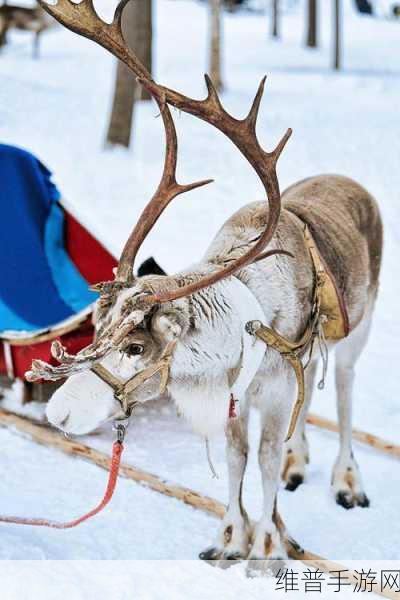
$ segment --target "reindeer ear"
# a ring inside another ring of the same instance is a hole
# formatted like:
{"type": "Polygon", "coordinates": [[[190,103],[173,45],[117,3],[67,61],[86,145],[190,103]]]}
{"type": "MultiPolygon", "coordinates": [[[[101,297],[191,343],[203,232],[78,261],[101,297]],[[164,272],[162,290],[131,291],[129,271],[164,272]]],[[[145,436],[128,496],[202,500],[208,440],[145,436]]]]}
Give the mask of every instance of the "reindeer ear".
{"type": "Polygon", "coordinates": [[[151,323],[151,328],[154,335],[159,339],[168,342],[172,341],[178,338],[187,330],[188,320],[183,310],[178,308],[166,310],[160,309],[153,317],[151,323]]]}

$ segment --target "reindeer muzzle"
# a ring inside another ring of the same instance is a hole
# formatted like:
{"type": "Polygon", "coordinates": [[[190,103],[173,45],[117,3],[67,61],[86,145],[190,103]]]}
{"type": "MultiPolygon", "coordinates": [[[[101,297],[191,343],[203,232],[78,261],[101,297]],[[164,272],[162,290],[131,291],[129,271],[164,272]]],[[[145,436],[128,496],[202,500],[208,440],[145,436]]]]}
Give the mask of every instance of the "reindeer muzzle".
{"type": "Polygon", "coordinates": [[[175,341],[168,344],[161,358],[154,364],[138,372],[127,380],[123,380],[115,376],[105,367],[99,363],[92,366],[90,370],[102,380],[111,387],[114,393],[114,397],[120,404],[126,418],[128,418],[131,414],[135,406],[141,403],[136,400],[131,401],[129,398],[133,392],[157,374],[159,373],[161,377],[159,392],[160,396],[165,392],[170,376],[170,371],[173,353],[176,343],[175,341]]]}

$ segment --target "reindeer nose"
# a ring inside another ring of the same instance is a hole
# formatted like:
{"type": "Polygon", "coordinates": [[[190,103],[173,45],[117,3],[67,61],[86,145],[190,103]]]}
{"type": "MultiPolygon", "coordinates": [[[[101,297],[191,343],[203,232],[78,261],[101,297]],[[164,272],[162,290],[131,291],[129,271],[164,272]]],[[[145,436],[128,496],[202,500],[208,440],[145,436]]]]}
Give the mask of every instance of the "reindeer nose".
{"type": "Polygon", "coordinates": [[[70,414],[69,410],[67,414],[65,417],[59,424],[60,427],[63,427],[67,422],[69,418],[70,414]]]}

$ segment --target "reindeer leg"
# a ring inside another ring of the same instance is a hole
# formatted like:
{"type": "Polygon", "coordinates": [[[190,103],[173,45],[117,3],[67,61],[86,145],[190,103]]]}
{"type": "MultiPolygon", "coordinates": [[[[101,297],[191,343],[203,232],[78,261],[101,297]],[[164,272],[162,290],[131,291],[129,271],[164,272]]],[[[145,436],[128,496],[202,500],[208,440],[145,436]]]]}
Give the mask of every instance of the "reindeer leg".
{"type": "Polygon", "coordinates": [[[39,58],[40,50],[40,37],[41,31],[37,31],[34,33],[33,48],[33,53],[32,55],[33,59],[37,59],[39,58]]]}
{"type": "Polygon", "coordinates": [[[288,556],[293,559],[298,560],[307,560],[306,555],[304,550],[294,538],[289,534],[285,524],[279,513],[277,509],[277,501],[275,504],[273,515],[273,521],[280,535],[286,551],[288,556]]]}
{"type": "Polygon", "coordinates": [[[7,41],[7,24],[4,18],[0,15],[0,48],[6,45],[7,41]]]}
{"type": "MultiPolygon", "coordinates": [[[[287,557],[285,545],[278,528],[273,520],[276,498],[280,480],[279,475],[284,443],[295,394],[295,381],[292,373],[287,373],[285,378],[283,373],[274,380],[268,379],[268,393],[258,404],[260,408],[262,429],[259,450],[259,464],[262,476],[263,494],[263,509],[262,516],[254,530],[253,543],[249,557],[250,561],[261,560],[276,561],[280,562],[287,557]]],[[[264,568],[264,564],[260,563],[258,568],[264,568]]],[[[252,564],[248,566],[252,569],[256,565],[252,564]]]]}
{"type": "Polygon", "coordinates": [[[336,377],[337,405],[339,425],[340,445],[339,453],[333,469],[332,480],[332,487],[336,498],[336,502],[347,509],[357,506],[365,507],[369,506],[369,501],[364,491],[360,472],[352,451],[352,391],[355,373],[354,366],[367,340],[370,327],[371,318],[367,316],[353,332],[345,339],[339,343],[336,349],[336,377]]]}
{"type": "Polygon", "coordinates": [[[215,543],[204,551],[200,553],[199,557],[204,560],[216,560],[221,558],[225,560],[237,560],[247,557],[251,530],[247,514],[242,505],[242,489],[243,479],[247,462],[248,448],[248,409],[247,402],[239,417],[229,421],[226,432],[226,452],[229,482],[229,502],[227,511],[219,528],[215,543]]]}
{"type": "Polygon", "coordinates": [[[293,491],[304,482],[306,465],[309,461],[309,453],[308,444],[305,432],[305,426],[314,387],[317,364],[317,361],[312,361],[305,371],[305,401],[299,415],[295,430],[291,438],[285,445],[284,456],[282,468],[282,479],[286,484],[286,490],[293,491]]]}

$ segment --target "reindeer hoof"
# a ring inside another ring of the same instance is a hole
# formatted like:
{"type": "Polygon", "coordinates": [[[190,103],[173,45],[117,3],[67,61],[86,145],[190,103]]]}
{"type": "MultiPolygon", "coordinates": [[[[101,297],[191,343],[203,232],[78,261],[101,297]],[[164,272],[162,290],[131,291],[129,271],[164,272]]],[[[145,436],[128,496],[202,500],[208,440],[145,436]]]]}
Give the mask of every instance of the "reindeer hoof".
{"type": "Polygon", "coordinates": [[[206,561],[219,560],[222,554],[222,551],[216,547],[211,547],[200,553],[199,556],[200,559],[206,561]]]}
{"type": "Polygon", "coordinates": [[[269,576],[276,577],[283,568],[285,568],[286,560],[284,557],[276,556],[268,559],[262,558],[251,557],[248,562],[246,570],[246,576],[252,578],[256,577],[269,576]]]}
{"type": "Polygon", "coordinates": [[[245,557],[242,553],[237,551],[238,552],[229,552],[223,553],[222,558],[222,560],[233,561],[238,561],[243,560],[246,558],[245,557]]]}
{"type": "Polygon", "coordinates": [[[290,475],[290,476],[287,483],[285,487],[286,490],[290,491],[294,491],[304,482],[304,478],[303,475],[294,473],[294,474],[290,475]]]}
{"type": "Polygon", "coordinates": [[[350,509],[354,507],[355,506],[353,498],[351,493],[346,491],[339,491],[336,496],[336,503],[346,509],[350,509]]]}
{"type": "Polygon", "coordinates": [[[348,491],[339,491],[336,495],[336,500],[337,504],[348,510],[353,508],[357,506],[364,507],[369,507],[370,503],[368,498],[365,493],[357,494],[353,494],[348,491]]]}
{"type": "Polygon", "coordinates": [[[366,494],[359,494],[357,498],[357,505],[361,507],[365,508],[370,506],[370,501],[366,494]]]}

